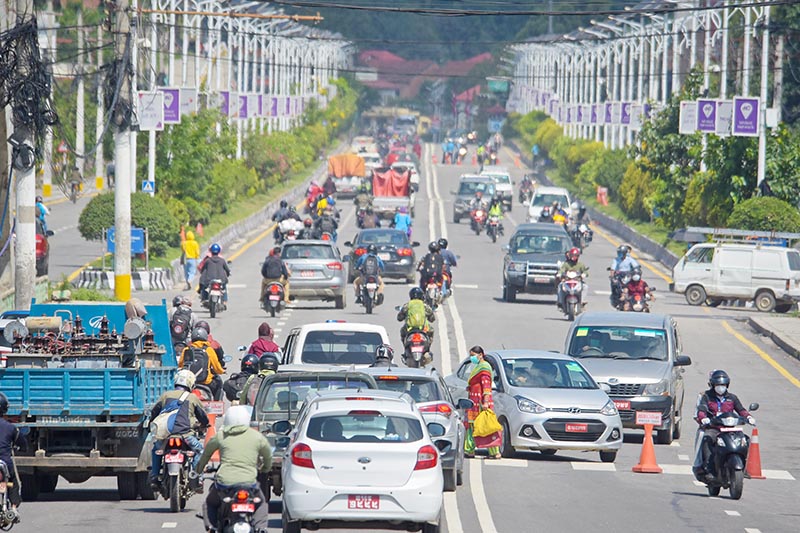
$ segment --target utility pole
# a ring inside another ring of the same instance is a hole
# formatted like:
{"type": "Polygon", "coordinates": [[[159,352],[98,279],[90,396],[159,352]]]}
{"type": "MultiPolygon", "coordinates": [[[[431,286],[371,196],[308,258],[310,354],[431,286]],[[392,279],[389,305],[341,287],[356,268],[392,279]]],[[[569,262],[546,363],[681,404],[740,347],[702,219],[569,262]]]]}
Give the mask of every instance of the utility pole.
{"type": "MultiPolygon", "coordinates": [[[[150,58],[150,62],[149,91],[157,91],[157,72],[158,66],[157,47],[158,43],[157,38],[156,15],[151,13],[150,58]]],[[[156,131],[151,129],[148,133],[148,181],[155,183],[156,157],[156,131]]],[[[155,192],[155,186],[151,194],[152,197],[155,192]]],[[[135,185],[135,180],[132,186],[132,192],[135,185]]]]}
{"type": "Polygon", "coordinates": [[[766,141],[767,129],[766,118],[768,99],[768,84],[769,62],[770,57],[769,52],[769,36],[770,14],[770,5],[763,6],[764,12],[764,20],[762,32],[761,78],[760,83],[759,116],[758,156],[757,175],[757,184],[759,191],[766,177],[766,141]]]}
{"type": "Polygon", "coordinates": [[[75,145],[76,159],[75,164],[81,179],[81,183],[83,182],[85,162],[85,104],[84,61],[83,57],[84,49],[84,33],[82,8],[79,8],[77,14],[78,65],[76,74],[78,83],[77,88],[76,119],[76,147],[75,145]]]}
{"type": "MultiPolygon", "coordinates": [[[[52,0],[49,0],[47,4],[45,13],[40,13],[40,19],[46,27],[51,28],[46,31],[47,54],[51,64],[50,71],[57,60],[57,28],[59,25],[56,19],[52,0]]],[[[43,172],[42,195],[45,198],[49,198],[52,194],[53,160],[53,140],[54,136],[52,126],[48,126],[46,131],[43,152],[43,159],[42,168],[43,172]]],[[[52,84],[51,83],[50,98],[52,101],[53,91],[52,84]]]]}
{"type": "Polygon", "coordinates": [[[96,187],[99,191],[103,186],[103,176],[105,176],[103,149],[101,142],[101,136],[103,135],[104,117],[103,87],[102,70],[102,52],[103,30],[103,24],[98,24],[97,35],[97,56],[96,60],[97,68],[97,95],[96,128],[95,143],[98,144],[95,153],[95,173],[96,187]]]}
{"type": "Polygon", "coordinates": [[[117,78],[109,85],[115,88],[120,83],[120,88],[116,108],[108,111],[114,113],[115,167],[116,171],[115,188],[115,295],[117,299],[127,301],[131,293],[131,219],[130,206],[131,196],[132,142],[131,127],[133,99],[132,80],[135,76],[136,65],[130,59],[136,35],[131,26],[129,0],[117,0],[115,55],[116,67],[113,72],[117,78]]]}

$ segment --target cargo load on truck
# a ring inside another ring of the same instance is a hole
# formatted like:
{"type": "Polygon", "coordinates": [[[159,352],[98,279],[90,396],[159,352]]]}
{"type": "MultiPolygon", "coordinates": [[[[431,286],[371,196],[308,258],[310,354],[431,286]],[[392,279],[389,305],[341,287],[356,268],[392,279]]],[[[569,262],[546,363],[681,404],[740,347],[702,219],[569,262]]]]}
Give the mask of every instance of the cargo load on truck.
{"type": "Polygon", "coordinates": [[[362,185],[366,175],[365,159],[356,154],[340,154],[329,157],[328,162],[328,175],[332,178],[336,188],[337,196],[342,197],[355,196],[362,185]]]}
{"type": "Polygon", "coordinates": [[[373,211],[383,218],[391,219],[400,207],[406,207],[413,216],[414,194],[410,186],[411,178],[410,170],[401,171],[394,168],[374,170],[372,183],[373,201],[373,211]]]}

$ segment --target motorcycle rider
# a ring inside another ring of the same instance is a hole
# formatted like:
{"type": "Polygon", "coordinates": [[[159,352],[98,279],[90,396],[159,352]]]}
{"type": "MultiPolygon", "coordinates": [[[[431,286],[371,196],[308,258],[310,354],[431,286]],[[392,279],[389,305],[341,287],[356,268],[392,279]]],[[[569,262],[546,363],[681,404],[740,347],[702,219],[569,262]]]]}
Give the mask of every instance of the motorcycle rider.
{"type": "Polygon", "coordinates": [[[412,235],[411,234],[412,219],[408,213],[407,207],[403,206],[398,209],[398,211],[394,217],[391,227],[400,230],[405,231],[408,236],[412,235]]]}
{"type": "Polygon", "coordinates": [[[253,341],[248,349],[248,354],[253,354],[258,357],[265,353],[279,353],[281,349],[273,340],[274,332],[271,327],[267,322],[262,322],[258,328],[258,338],[254,341],[253,341]]]}
{"type": "Polygon", "coordinates": [[[263,308],[263,305],[265,293],[269,284],[274,282],[278,282],[283,286],[284,292],[284,302],[289,304],[289,280],[291,273],[287,266],[281,257],[281,249],[278,245],[271,249],[269,254],[265,259],[261,268],[262,281],[259,302],[263,308]]]}
{"type": "Polygon", "coordinates": [[[304,228],[300,232],[297,239],[307,240],[314,239],[314,231],[313,227],[314,223],[313,219],[307,217],[303,222],[304,228]]]}
{"type": "Polygon", "coordinates": [[[499,196],[495,196],[492,200],[488,212],[488,217],[498,217],[498,226],[497,230],[499,235],[502,235],[504,230],[502,225],[503,211],[502,202],[499,196]]]}
{"type": "Polygon", "coordinates": [[[240,393],[249,377],[257,373],[258,369],[258,356],[248,352],[242,359],[239,373],[234,373],[223,385],[223,390],[227,399],[234,405],[237,405],[240,393]]]}
{"type": "Polygon", "coordinates": [[[729,392],[730,376],[723,370],[714,370],[710,375],[708,383],[709,387],[701,396],[697,407],[696,420],[703,432],[703,437],[700,445],[697,450],[693,469],[697,478],[713,479],[712,448],[720,432],[717,428],[711,427],[711,418],[723,413],[736,412],[739,416],[747,418],[747,422],[754,427],[756,424],[755,420],[743,406],[737,396],[729,392]]]}
{"type": "Polygon", "coordinates": [[[537,222],[550,223],[554,222],[553,216],[551,210],[549,206],[544,206],[541,211],[540,215],[537,222]]]}
{"type": "Polygon", "coordinates": [[[338,227],[338,223],[333,216],[331,211],[325,210],[319,218],[314,223],[315,238],[320,239],[324,233],[329,233],[335,242],[336,238],[336,234],[338,227]]]}
{"type": "Polygon", "coordinates": [[[361,288],[364,282],[366,276],[373,276],[377,277],[378,285],[376,304],[379,305],[383,303],[383,299],[384,283],[381,275],[385,269],[385,264],[377,254],[377,246],[374,244],[369,244],[366,253],[361,256],[356,263],[355,268],[361,274],[354,279],[353,285],[355,291],[356,303],[362,303],[362,293],[361,288]]]}
{"type": "Polygon", "coordinates": [[[381,227],[380,217],[375,214],[371,206],[368,206],[365,211],[363,216],[360,222],[360,227],[363,229],[372,229],[381,227]]]}
{"type": "Polygon", "coordinates": [[[567,215],[565,210],[561,208],[560,204],[556,201],[554,201],[552,206],[551,211],[552,218],[554,223],[564,225],[568,223],[567,215]]]}
{"type": "Polygon", "coordinates": [[[204,329],[208,332],[208,340],[209,344],[215,352],[218,360],[223,368],[225,368],[224,356],[225,354],[224,350],[220,343],[212,337],[210,326],[207,321],[203,320],[195,322],[194,327],[198,327],[204,329]]]}
{"type": "Polygon", "coordinates": [[[46,220],[46,216],[50,214],[50,210],[43,202],[43,197],[37,195],[35,199],[35,203],[36,217],[41,221],[45,234],[47,233],[48,229],[46,220]]]}
{"type": "Polygon", "coordinates": [[[637,295],[641,296],[644,301],[649,293],[651,301],[655,299],[651,292],[649,285],[641,278],[641,268],[637,267],[633,271],[631,278],[624,288],[625,294],[624,311],[631,311],[633,298],[637,295]]]}
{"type": "MultiPolygon", "coordinates": [[[[566,261],[560,265],[558,272],[558,278],[561,280],[565,279],[567,272],[574,271],[581,275],[583,279],[588,273],[589,267],[579,261],[581,253],[580,249],[573,247],[565,253],[566,261]]],[[[558,301],[557,306],[560,311],[564,311],[564,301],[565,295],[559,282],[558,287],[558,301]]],[[[588,285],[584,280],[581,295],[581,302],[582,306],[586,306],[587,302],[588,289],[588,285]]]]}
{"type": "Polygon", "coordinates": [[[475,192],[475,196],[470,200],[469,204],[469,208],[471,212],[480,209],[486,209],[486,203],[483,198],[483,192],[479,190],[475,192]]]}
{"type": "Polygon", "coordinates": [[[396,367],[399,366],[393,363],[393,356],[394,352],[390,345],[386,344],[382,344],[377,347],[375,354],[376,354],[375,362],[369,366],[374,367],[396,367]]]}
{"type": "Polygon", "coordinates": [[[440,252],[440,247],[437,241],[431,241],[428,246],[429,252],[418,262],[417,270],[420,274],[419,286],[424,291],[429,280],[433,279],[437,284],[441,286],[443,281],[444,263],[444,259],[440,252]]]}
{"type": "Polygon", "coordinates": [[[632,271],[640,267],[637,261],[629,255],[630,251],[630,247],[625,244],[621,244],[617,249],[617,256],[613,259],[609,270],[609,274],[611,289],[611,303],[615,308],[621,296],[621,289],[615,281],[615,275],[622,273],[632,273],[632,271]]]}
{"type": "Polygon", "coordinates": [[[372,205],[372,199],[368,192],[366,186],[362,185],[359,189],[358,193],[354,199],[354,203],[358,209],[366,209],[372,205]]]}
{"type": "Polygon", "coordinates": [[[9,500],[11,504],[11,511],[16,515],[11,522],[17,524],[20,520],[17,509],[21,503],[20,485],[17,479],[12,450],[15,447],[25,448],[27,444],[25,437],[17,427],[6,419],[9,406],[8,398],[0,391],[0,458],[7,466],[9,478],[3,481],[9,482],[8,488],[9,500]]]}
{"type": "Polygon", "coordinates": [[[529,194],[533,187],[533,181],[528,174],[525,174],[523,178],[520,183],[520,192],[527,191],[529,194]]]}
{"type": "Polygon", "coordinates": [[[404,345],[407,334],[414,330],[422,331],[428,335],[431,345],[433,345],[434,329],[431,324],[436,319],[433,309],[428,305],[424,303],[424,291],[418,287],[413,287],[409,293],[409,302],[403,305],[399,311],[396,319],[404,323],[400,331],[401,340],[404,345]]]}
{"type": "Polygon", "coordinates": [[[232,406],[227,411],[223,419],[223,426],[219,433],[210,439],[204,452],[198,459],[198,469],[204,469],[214,453],[219,451],[220,464],[203,506],[203,519],[208,532],[217,532],[218,516],[223,497],[228,496],[229,489],[238,485],[249,485],[251,493],[255,499],[255,510],[253,516],[253,526],[255,533],[267,533],[268,501],[262,491],[257,479],[259,473],[268,473],[272,465],[272,455],[270,443],[261,433],[250,429],[251,411],[245,406],[232,406]]]}
{"type": "Polygon", "coordinates": [[[289,218],[290,212],[288,206],[288,202],[285,200],[280,200],[279,208],[272,216],[271,220],[276,223],[276,226],[273,233],[273,237],[278,240],[280,235],[279,228],[280,222],[289,218]]]}
{"type": "Polygon", "coordinates": [[[173,306],[169,314],[169,322],[172,340],[173,344],[185,342],[194,326],[197,318],[191,308],[192,302],[187,296],[178,295],[173,298],[172,302],[173,306]]]}
{"type": "Polygon", "coordinates": [[[227,303],[228,296],[225,288],[228,282],[228,278],[231,273],[230,268],[227,262],[220,254],[221,248],[218,243],[213,243],[209,249],[211,256],[205,259],[200,268],[201,275],[200,280],[200,286],[198,291],[203,301],[208,301],[207,286],[211,281],[217,279],[222,281],[223,297],[223,304],[227,303]]]}
{"type": "MultiPolygon", "coordinates": [[[[161,412],[169,401],[179,401],[185,395],[184,401],[188,401],[188,421],[179,416],[176,419],[172,433],[183,437],[184,441],[195,453],[192,459],[193,470],[198,473],[198,464],[204,449],[203,441],[198,437],[199,431],[209,426],[209,419],[201,401],[197,396],[191,393],[195,385],[196,376],[191,370],[183,369],[177,372],[173,378],[174,389],[163,393],[152,409],[150,415],[150,420],[154,420],[161,412]]],[[[161,449],[160,443],[163,441],[154,441],[151,458],[151,469],[149,479],[150,485],[159,490],[160,484],[159,479],[162,463],[162,455],[155,453],[161,449]]],[[[190,485],[195,492],[202,493],[202,485],[199,477],[189,479],[190,485]]]]}
{"type": "Polygon", "coordinates": [[[452,268],[457,266],[457,260],[456,256],[452,251],[448,250],[448,242],[446,238],[441,238],[437,241],[440,248],[440,253],[444,261],[448,282],[443,283],[443,291],[445,295],[452,292],[453,279],[452,268]]]}
{"type": "Polygon", "coordinates": [[[241,405],[249,405],[252,398],[254,400],[263,381],[266,377],[276,373],[279,365],[277,354],[279,350],[275,352],[263,352],[259,358],[259,369],[258,373],[250,376],[241,391],[239,399],[241,405]],[[251,393],[252,387],[256,388],[251,393]]]}
{"type": "Polygon", "coordinates": [[[200,384],[208,387],[214,399],[221,400],[222,386],[221,376],[225,371],[218,358],[216,352],[209,343],[207,330],[196,326],[191,332],[191,344],[187,346],[179,356],[178,367],[191,370],[200,384]]]}

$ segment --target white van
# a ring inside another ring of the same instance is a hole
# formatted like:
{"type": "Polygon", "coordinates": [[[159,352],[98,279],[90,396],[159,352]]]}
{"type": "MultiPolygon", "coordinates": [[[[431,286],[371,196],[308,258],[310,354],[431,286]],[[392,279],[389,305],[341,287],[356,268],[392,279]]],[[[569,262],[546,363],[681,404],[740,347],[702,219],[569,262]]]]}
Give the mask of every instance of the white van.
{"type": "Polygon", "coordinates": [[[684,294],[689,305],[700,305],[704,303],[714,306],[727,299],[752,299],[757,309],[764,312],[776,311],[784,313],[790,310],[793,303],[800,300],[800,253],[796,249],[764,244],[702,243],[693,246],[678,262],[673,269],[673,291],[684,294]]]}
{"type": "Polygon", "coordinates": [[[285,340],[281,365],[313,365],[366,367],[374,363],[377,346],[390,343],[386,329],[382,326],[363,323],[351,323],[341,320],[329,320],[323,323],[312,323],[293,328],[285,340]]]}
{"type": "Polygon", "coordinates": [[[541,213],[543,207],[547,206],[551,206],[554,201],[559,203],[562,209],[565,209],[568,218],[571,213],[571,200],[568,192],[565,188],[557,187],[538,186],[535,190],[528,210],[528,214],[527,218],[528,222],[537,222],[541,213]]]}

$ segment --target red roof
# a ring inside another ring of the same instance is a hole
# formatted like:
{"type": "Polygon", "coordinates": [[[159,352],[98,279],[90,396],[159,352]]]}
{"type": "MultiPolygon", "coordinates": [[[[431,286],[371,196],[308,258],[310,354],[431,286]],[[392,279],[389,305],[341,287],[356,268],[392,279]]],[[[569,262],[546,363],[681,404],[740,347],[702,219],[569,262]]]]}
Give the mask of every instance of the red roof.
{"type": "Polygon", "coordinates": [[[359,62],[366,65],[370,65],[391,62],[404,62],[405,59],[390,52],[381,50],[364,50],[358,56],[359,62]]]}
{"type": "Polygon", "coordinates": [[[480,89],[481,89],[480,85],[476,85],[455,96],[453,100],[460,101],[471,102],[476,95],[480,94],[480,89]]]}

